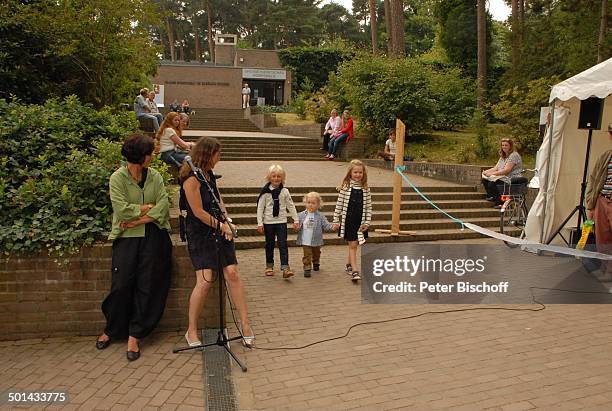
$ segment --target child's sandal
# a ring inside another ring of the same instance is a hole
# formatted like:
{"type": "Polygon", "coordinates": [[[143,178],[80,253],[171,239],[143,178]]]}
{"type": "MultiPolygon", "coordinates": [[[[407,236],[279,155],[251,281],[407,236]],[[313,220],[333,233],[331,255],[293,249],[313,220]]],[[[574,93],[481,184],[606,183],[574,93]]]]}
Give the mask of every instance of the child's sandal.
{"type": "Polygon", "coordinates": [[[351,264],[346,264],[346,266],[345,271],[347,275],[351,275],[352,271],[352,267],[351,264]]]}
{"type": "Polygon", "coordinates": [[[283,278],[286,279],[287,279],[293,276],[294,274],[292,270],[288,268],[283,270],[283,278]]]}
{"type": "Polygon", "coordinates": [[[273,269],[268,267],[268,268],[265,269],[265,275],[268,276],[273,276],[274,274],[274,273],[273,269]]]}

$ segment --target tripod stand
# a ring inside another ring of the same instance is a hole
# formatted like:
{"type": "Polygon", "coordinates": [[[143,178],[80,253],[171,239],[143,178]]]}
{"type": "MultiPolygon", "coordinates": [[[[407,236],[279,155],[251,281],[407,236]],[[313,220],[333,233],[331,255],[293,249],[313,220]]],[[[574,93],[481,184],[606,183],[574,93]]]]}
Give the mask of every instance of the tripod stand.
{"type": "Polygon", "coordinates": [[[590,154],[593,128],[588,130],[588,139],[583,172],[583,176],[581,186],[581,190],[580,201],[558,228],[550,237],[546,244],[550,244],[557,235],[560,235],[566,244],[569,245],[569,241],[565,239],[561,233],[561,231],[577,211],[578,213],[577,227],[580,229],[581,221],[586,221],[587,218],[586,213],[586,208],[584,207],[585,195],[587,183],[586,183],[590,154]]]}
{"type": "Polygon", "coordinates": [[[232,351],[229,346],[229,342],[242,339],[242,335],[230,338],[227,335],[225,331],[225,319],[224,310],[225,308],[223,291],[225,282],[223,278],[223,268],[221,263],[220,250],[220,242],[223,237],[220,225],[226,221],[232,232],[233,237],[237,238],[237,233],[234,227],[230,224],[226,213],[219,201],[212,187],[208,181],[204,176],[201,169],[194,166],[189,156],[185,160],[190,166],[200,184],[205,184],[209,193],[210,193],[213,204],[211,208],[211,215],[218,221],[213,233],[215,244],[216,265],[217,277],[219,280],[218,292],[219,296],[219,327],[216,341],[212,343],[207,343],[194,346],[173,349],[173,353],[191,350],[204,349],[208,347],[217,346],[223,347],[240,367],[244,373],[247,371],[247,367],[232,351]]]}

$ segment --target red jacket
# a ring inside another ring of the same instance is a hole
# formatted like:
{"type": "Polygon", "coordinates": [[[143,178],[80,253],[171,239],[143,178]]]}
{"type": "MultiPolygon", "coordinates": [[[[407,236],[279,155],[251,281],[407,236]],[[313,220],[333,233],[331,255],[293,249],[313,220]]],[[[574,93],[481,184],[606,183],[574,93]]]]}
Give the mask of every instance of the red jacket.
{"type": "Polygon", "coordinates": [[[352,118],[349,118],[344,128],[339,131],[339,135],[346,133],[348,133],[348,138],[344,141],[347,142],[353,137],[353,122],[352,118]]]}

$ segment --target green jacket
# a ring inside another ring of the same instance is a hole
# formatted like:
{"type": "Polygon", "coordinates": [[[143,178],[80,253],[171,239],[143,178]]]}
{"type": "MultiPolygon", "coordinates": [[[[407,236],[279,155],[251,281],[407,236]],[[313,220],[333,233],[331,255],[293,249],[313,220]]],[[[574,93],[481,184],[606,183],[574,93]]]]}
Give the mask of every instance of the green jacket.
{"type": "Polygon", "coordinates": [[[140,206],[144,204],[156,204],[147,214],[154,219],[158,227],[170,231],[169,199],[161,176],[155,169],[149,168],[143,190],[133,180],[125,164],[111,175],[109,184],[110,188],[110,194],[113,210],[112,228],[109,236],[110,240],[120,237],[145,237],[145,224],[133,228],[123,229],[119,227],[120,222],[134,220],[140,217],[140,206]]]}

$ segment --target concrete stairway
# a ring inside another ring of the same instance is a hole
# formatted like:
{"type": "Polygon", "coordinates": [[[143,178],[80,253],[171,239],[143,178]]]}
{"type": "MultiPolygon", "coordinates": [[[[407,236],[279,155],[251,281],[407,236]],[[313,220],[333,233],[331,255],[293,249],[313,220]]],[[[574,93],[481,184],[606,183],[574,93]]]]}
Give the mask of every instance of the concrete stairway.
{"type": "MultiPolygon", "coordinates": [[[[401,242],[482,238],[479,234],[466,229],[461,231],[459,225],[441,214],[410,190],[402,193],[401,230],[417,231],[414,236],[393,237],[375,232],[378,228],[390,228],[392,201],[392,187],[373,187],[373,215],[369,241],[374,242],[401,242]]],[[[438,205],[452,215],[466,222],[471,222],[495,231],[499,231],[499,210],[492,208],[491,203],[485,200],[483,195],[471,187],[446,187],[421,187],[420,189],[438,205]]],[[[264,248],[264,236],[256,232],[256,202],[260,188],[233,188],[223,187],[223,198],[230,216],[238,226],[239,236],[236,240],[236,249],[264,248]]],[[[303,211],[302,196],[309,191],[318,191],[322,196],[324,202],[322,211],[331,223],[338,192],[332,187],[297,187],[289,189],[298,212],[303,211]]],[[[325,244],[344,244],[343,240],[334,233],[324,233],[325,244]]],[[[295,246],[296,235],[289,225],[289,246],[295,246]]],[[[172,210],[172,227],[178,227],[178,210],[172,210]]],[[[515,235],[520,231],[514,230],[515,235]]]]}
{"type": "Polygon", "coordinates": [[[196,115],[190,116],[190,129],[195,130],[222,131],[232,131],[255,132],[261,131],[249,120],[244,118],[244,113],[242,109],[222,109],[200,108],[195,108],[196,115]]]}
{"type": "MultiPolygon", "coordinates": [[[[324,156],[325,152],[320,149],[320,143],[316,140],[300,137],[261,137],[257,136],[241,137],[234,137],[223,136],[215,138],[219,139],[222,145],[222,159],[225,161],[253,161],[257,160],[262,161],[271,161],[275,160],[282,161],[325,160],[324,156]]],[[[200,137],[194,137],[184,136],[185,140],[195,140],[200,137]]]]}

